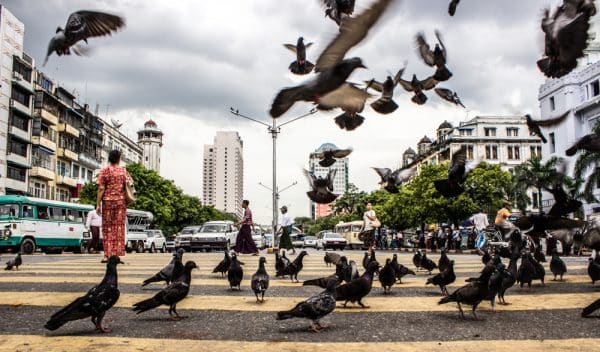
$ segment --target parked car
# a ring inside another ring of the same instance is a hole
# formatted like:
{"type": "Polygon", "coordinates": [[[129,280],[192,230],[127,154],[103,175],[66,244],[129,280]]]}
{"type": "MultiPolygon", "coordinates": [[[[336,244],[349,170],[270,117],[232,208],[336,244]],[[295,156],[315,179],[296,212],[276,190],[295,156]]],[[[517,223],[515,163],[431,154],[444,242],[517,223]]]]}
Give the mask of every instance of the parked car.
{"type": "Polygon", "coordinates": [[[202,225],[200,229],[191,236],[190,246],[192,251],[197,250],[207,250],[217,249],[228,250],[235,245],[237,236],[238,230],[232,221],[209,221],[202,225]]]}
{"type": "Polygon", "coordinates": [[[147,239],[145,245],[145,250],[151,253],[155,253],[159,249],[161,253],[165,253],[167,250],[166,240],[161,230],[157,229],[147,230],[147,239]]]}
{"type": "Polygon", "coordinates": [[[200,230],[201,226],[187,226],[182,229],[180,233],[176,236],[175,240],[174,249],[176,250],[182,247],[186,251],[191,251],[191,242],[192,236],[200,230]]]}
{"type": "Polygon", "coordinates": [[[304,238],[304,242],[302,248],[307,248],[309,247],[316,248],[317,241],[317,237],[315,236],[307,236],[304,238]]]}
{"type": "Polygon", "coordinates": [[[167,238],[166,239],[166,251],[169,252],[174,252],[175,250],[175,240],[177,235],[175,234],[176,235],[172,235],[167,238]]]}
{"type": "Polygon", "coordinates": [[[252,237],[254,241],[257,248],[262,250],[266,248],[267,246],[267,241],[265,237],[265,236],[260,228],[256,227],[254,232],[253,230],[252,233],[252,237]]]}
{"type": "Polygon", "coordinates": [[[343,250],[347,244],[347,240],[337,233],[333,232],[324,232],[319,234],[317,238],[316,248],[317,250],[321,249],[325,250],[330,249],[338,249],[343,250]]]}

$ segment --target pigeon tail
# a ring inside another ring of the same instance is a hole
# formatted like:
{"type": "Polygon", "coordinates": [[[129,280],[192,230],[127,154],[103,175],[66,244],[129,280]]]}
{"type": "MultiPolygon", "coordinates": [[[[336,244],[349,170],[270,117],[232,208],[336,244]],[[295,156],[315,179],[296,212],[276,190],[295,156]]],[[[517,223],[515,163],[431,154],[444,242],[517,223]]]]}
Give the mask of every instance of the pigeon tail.
{"type": "Polygon", "coordinates": [[[162,303],[154,298],[154,297],[147,299],[134,304],[132,310],[136,312],[139,314],[146,311],[153,309],[160,306],[162,303]]]}
{"type": "Polygon", "coordinates": [[[381,114],[388,114],[394,112],[398,107],[398,105],[391,99],[385,98],[381,98],[371,103],[371,108],[372,106],[373,110],[381,114]]]}
{"type": "Polygon", "coordinates": [[[452,77],[453,75],[449,69],[445,66],[441,68],[438,68],[433,76],[434,79],[439,82],[446,81],[452,77]]]}
{"type": "Polygon", "coordinates": [[[317,286],[323,288],[327,288],[327,283],[329,279],[330,278],[326,277],[324,278],[320,278],[309,280],[305,280],[302,285],[305,286],[317,286]]]}
{"type": "Polygon", "coordinates": [[[571,147],[565,150],[565,154],[568,156],[572,156],[576,154],[578,150],[578,148],[577,144],[576,144],[571,147]]]}
{"type": "Polygon", "coordinates": [[[600,309],[600,299],[598,299],[588,306],[584,308],[581,314],[582,317],[587,317],[597,310],[600,309]]]}
{"type": "Polygon", "coordinates": [[[421,105],[425,104],[428,98],[427,97],[424,93],[420,92],[420,93],[414,95],[410,100],[419,105],[421,105]]]}
{"type": "Polygon", "coordinates": [[[275,98],[269,112],[273,118],[278,118],[290,109],[294,105],[296,101],[301,100],[306,100],[303,93],[306,90],[304,86],[298,86],[296,87],[286,88],[280,91],[275,98]]]}
{"type": "Polygon", "coordinates": [[[454,184],[450,183],[447,179],[441,179],[443,180],[438,180],[434,181],[434,185],[436,189],[439,193],[445,197],[454,197],[459,195],[464,192],[464,188],[458,184],[454,184]]]}
{"type": "Polygon", "coordinates": [[[47,329],[53,331],[59,328],[65,324],[70,321],[78,320],[89,316],[77,309],[82,300],[79,298],[52,315],[48,322],[43,326],[47,329]]]}
{"type": "Polygon", "coordinates": [[[293,315],[293,310],[289,311],[283,311],[277,312],[277,316],[276,320],[282,320],[291,319],[295,317],[294,313],[293,315]]]}
{"type": "Polygon", "coordinates": [[[455,293],[454,293],[450,295],[442,298],[438,303],[439,305],[448,303],[457,301],[457,297],[456,297],[455,293]]]}
{"type": "Polygon", "coordinates": [[[352,114],[345,112],[344,113],[335,117],[335,123],[342,129],[349,131],[353,131],[363,123],[365,119],[364,117],[358,114],[352,114]]]}
{"type": "Polygon", "coordinates": [[[293,61],[289,66],[290,71],[293,73],[297,75],[305,75],[311,72],[313,69],[315,65],[309,61],[305,61],[302,64],[297,61],[293,61]]]}
{"type": "Polygon", "coordinates": [[[166,280],[163,276],[162,278],[161,272],[160,272],[155,275],[154,276],[143,281],[142,286],[143,287],[151,283],[156,282],[162,281],[166,281],[166,280]]]}

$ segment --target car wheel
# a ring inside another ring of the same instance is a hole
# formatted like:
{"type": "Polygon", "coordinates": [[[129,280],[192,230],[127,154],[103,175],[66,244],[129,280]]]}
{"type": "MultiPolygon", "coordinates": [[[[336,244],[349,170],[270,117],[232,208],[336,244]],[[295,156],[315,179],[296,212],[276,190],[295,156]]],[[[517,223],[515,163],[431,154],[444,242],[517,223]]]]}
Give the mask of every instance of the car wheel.
{"type": "Polygon", "coordinates": [[[25,238],[21,243],[20,248],[21,253],[26,254],[32,254],[34,253],[36,249],[36,245],[33,239],[29,238],[25,238]]]}
{"type": "Polygon", "coordinates": [[[167,250],[166,245],[164,242],[163,245],[160,250],[161,253],[165,253],[167,250]]]}
{"type": "Polygon", "coordinates": [[[155,253],[157,252],[155,246],[154,242],[152,245],[151,243],[150,252],[151,253],[155,253]]]}
{"type": "Polygon", "coordinates": [[[144,249],[144,245],[143,241],[138,241],[136,244],[136,252],[139,253],[143,253],[144,249]]]}

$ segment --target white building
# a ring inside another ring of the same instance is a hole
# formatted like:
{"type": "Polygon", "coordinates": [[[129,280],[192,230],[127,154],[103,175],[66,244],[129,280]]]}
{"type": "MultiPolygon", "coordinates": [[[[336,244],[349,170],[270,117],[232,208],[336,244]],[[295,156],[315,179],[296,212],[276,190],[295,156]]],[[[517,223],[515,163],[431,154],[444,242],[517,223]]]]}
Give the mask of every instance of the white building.
{"type": "Polygon", "coordinates": [[[108,165],[108,154],[112,149],[120,150],[122,154],[121,159],[121,165],[126,165],[134,163],[142,163],[143,150],[138,144],[121,131],[119,128],[105,121],[102,121],[104,125],[103,130],[102,166],[108,165]]]}
{"type": "Polygon", "coordinates": [[[4,6],[0,5],[0,43],[1,47],[0,62],[0,194],[26,194],[28,190],[28,174],[31,167],[31,129],[32,109],[34,92],[32,83],[33,59],[23,52],[24,24],[20,21],[4,6]]]}
{"type": "Polygon", "coordinates": [[[241,203],[243,199],[243,143],[238,133],[234,131],[218,131],[214,139],[213,145],[204,145],[203,174],[203,204],[215,206],[214,207],[227,213],[233,214],[241,218],[243,214],[241,203]]]}
{"type": "MultiPolygon", "coordinates": [[[[316,177],[326,177],[331,169],[337,170],[334,180],[334,188],[333,193],[341,195],[347,191],[349,179],[349,157],[338,159],[331,167],[323,167],[319,165],[320,159],[315,156],[316,154],[329,149],[338,149],[333,143],[324,143],[312,153],[309,156],[309,171],[313,173],[316,177]]],[[[317,204],[311,201],[310,208],[310,216],[314,219],[330,215],[332,210],[330,204],[317,204]]]]}
{"type": "Polygon", "coordinates": [[[138,144],[142,149],[142,161],[145,167],[155,171],[160,174],[160,155],[163,144],[162,138],[164,133],[158,128],[156,123],[152,120],[148,120],[144,125],[143,129],[138,131],[138,144]]]}
{"type": "MultiPolygon", "coordinates": [[[[572,176],[575,163],[579,154],[569,157],[565,155],[565,150],[571,146],[581,137],[590,133],[600,116],[600,61],[585,65],[590,59],[587,57],[582,60],[578,69],[561,78],[548,80],[540,86],[538,98],[540,105],[540,114],[542,119],[548,119],[569,112],[567,119],[558,126],[542,129],[548,141],[543,147],[542,152],[545,159],[555,156],[565,159],[569,165],[568,173],[572,176]]],[[[600,211],[600,204],[584,204],[584,211],[586,216],[600,211]]],[[[542,201],[545,211],[549,209],[554,201],[552,195],[544,192],[542,201]]],[[[600,197],[600,191],[597,186],[595,193],[596,197],[600,197]]]]}

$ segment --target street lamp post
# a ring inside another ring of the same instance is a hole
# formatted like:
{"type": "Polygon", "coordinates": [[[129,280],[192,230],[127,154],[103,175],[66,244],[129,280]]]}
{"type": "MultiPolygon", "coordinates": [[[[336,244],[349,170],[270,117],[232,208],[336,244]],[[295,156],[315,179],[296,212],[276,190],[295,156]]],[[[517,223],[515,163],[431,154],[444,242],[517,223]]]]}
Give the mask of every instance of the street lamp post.
{"type": "MultiPolygon", "coordinates": [[[[276,143],[278,134],[280,133],[283,126],[316,113],[318,109],[314,108],[308,112],[278,125],[277,123],[277,119],[272,118],[272,125],[259,120],[245,115],[239,112],[239,110],[232,107],[230,107],[230,112],[232,114],[260,124],[266,126],[272,137],[272,189],[271,187],[272,195],[272,214],[273,218],[272,221],[273,245],[275,246],[276,238],[275,234],[277,229],[278,219],[278,203],[279,193],[277,185],[277,166],[276,159],[277,143],[276,143]]],[[[296,184],[295,181],[292,186],[296,184]]]]}

